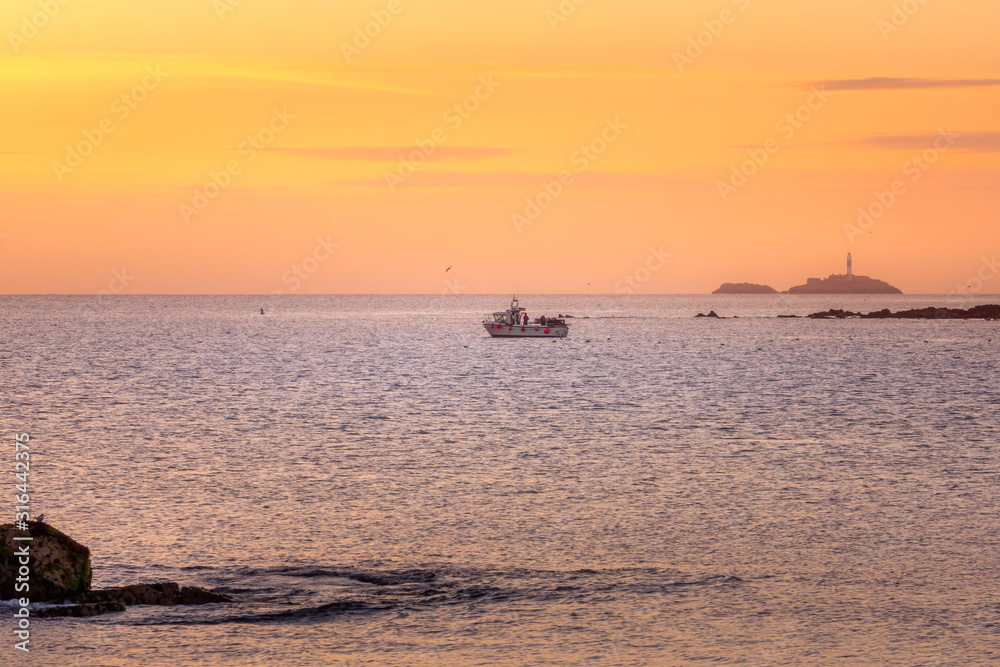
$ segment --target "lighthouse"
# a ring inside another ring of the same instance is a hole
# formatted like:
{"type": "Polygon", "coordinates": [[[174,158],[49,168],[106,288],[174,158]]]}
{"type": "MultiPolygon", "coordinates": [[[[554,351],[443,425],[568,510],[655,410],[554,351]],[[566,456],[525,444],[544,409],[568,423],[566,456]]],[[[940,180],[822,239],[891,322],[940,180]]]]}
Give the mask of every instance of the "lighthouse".
{"type": "Polygon", "coordinates": [[[853,275],[852,270],[852,256],[850,252],[848,252],[847,257],[847,270],[846,275],[849,280],[853,275]]]}

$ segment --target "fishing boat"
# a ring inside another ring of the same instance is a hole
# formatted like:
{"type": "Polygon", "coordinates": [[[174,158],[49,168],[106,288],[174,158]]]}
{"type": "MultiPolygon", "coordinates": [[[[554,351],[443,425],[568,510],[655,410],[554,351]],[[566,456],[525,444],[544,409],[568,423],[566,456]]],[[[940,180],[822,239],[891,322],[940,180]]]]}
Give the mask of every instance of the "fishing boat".
{"type": "Polygon", "coordinates": [[[519,306],[518,300],[516,296],[512,300],[511,305],[507,310],[495,312],[487,316],[483,322],[483,326],[492,337],[507,338],[521,337],[562,338],[568,335],[568,324],[560,317],[553,318],[544,316],[531,320],[528,316],[525,308],[519,306]]]}

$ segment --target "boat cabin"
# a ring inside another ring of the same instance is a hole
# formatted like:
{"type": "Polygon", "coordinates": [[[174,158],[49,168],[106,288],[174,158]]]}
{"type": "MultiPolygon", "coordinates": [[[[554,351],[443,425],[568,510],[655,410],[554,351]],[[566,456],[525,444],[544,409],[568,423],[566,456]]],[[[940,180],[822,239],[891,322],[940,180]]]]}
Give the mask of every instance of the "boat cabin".
{"type": "Polygon", "coordinates": [[[519,307],[515,298],[510,308],[505,311],[500,311],[492,313],[493,321],[496,323],[509,325],[522,324],[524,313],[526,309],[519,307]]]}

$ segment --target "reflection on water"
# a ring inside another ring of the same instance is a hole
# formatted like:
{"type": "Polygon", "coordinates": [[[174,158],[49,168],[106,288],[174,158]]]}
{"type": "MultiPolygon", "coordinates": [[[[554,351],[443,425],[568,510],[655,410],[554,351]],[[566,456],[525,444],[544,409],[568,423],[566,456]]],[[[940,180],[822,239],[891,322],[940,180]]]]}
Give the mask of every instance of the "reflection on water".
{"type": "Polygon", "coordinates": [[[764,316],[839,308],[866,310],[943,305],[945,297],[521,297],[530,314],[574,314],[568,340],[493,341],[477,325],[482,314],[505,306],[503,297],[353,297],[3,297],[0,361],[5,393],[3,429],[32,433],[32,483],[37,511],[93,550],[96,586],[165,579],[231,590],[241,602],[216,608],[133,608],[121,615],[38,623],[27,664],[4,642],[0,654],[25,664],[134,665],[671,665],[988,664],[1000,658],[997,527],[1000,322],[787,320],[764,316]],[[710,309],[739,319],[693,319],[710,309]]]}

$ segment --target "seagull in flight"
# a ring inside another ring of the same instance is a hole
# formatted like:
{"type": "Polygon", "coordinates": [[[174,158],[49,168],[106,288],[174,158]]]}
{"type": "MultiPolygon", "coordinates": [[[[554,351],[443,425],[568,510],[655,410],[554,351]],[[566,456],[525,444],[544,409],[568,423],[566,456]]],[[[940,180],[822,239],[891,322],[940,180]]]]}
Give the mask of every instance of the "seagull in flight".
{"type": "Polygon", "coordinates": [[[452,267],[453,269],[453,266],[449,266],[449,268],[448,266],[445,272],[447,273],[452,267]]]}

